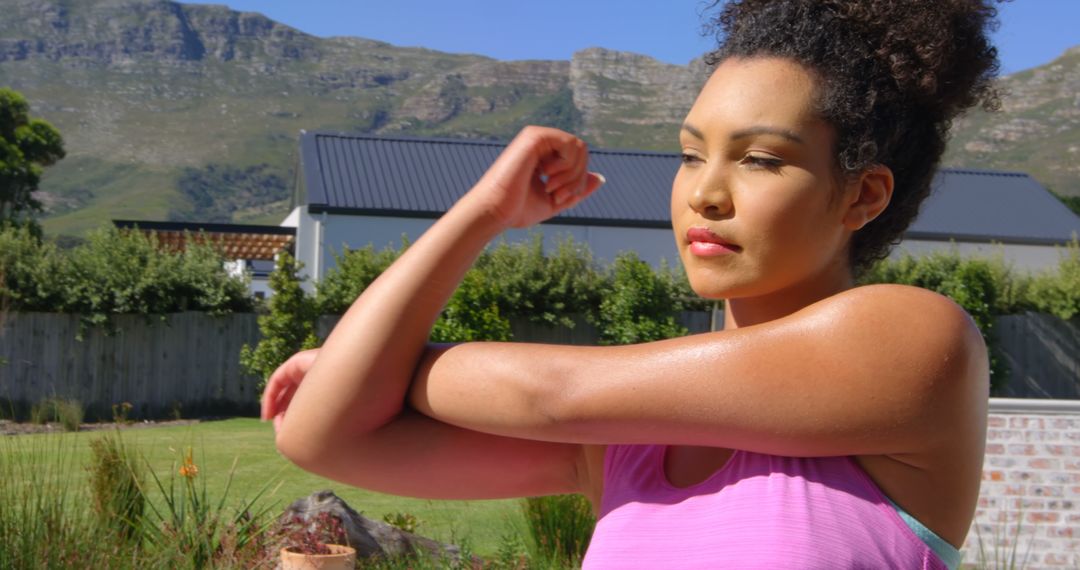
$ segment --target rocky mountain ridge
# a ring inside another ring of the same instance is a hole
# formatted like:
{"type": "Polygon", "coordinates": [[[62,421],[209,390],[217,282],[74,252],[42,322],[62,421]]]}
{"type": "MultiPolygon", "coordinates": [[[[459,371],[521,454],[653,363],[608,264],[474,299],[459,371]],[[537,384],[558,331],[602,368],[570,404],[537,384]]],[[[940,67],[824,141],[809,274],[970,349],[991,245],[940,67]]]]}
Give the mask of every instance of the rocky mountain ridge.
{"type": "Polygon", "coordinates": [[[1075,46],[1048,64],[1003,77],[998,81],[1002,96],[1002,110],[996,113],[972,112],[955,124],[947,162],[952,165],[1026,171],[1058,194],[1080,197],[1080,46],[1075,46]]]}
{"type": "MultiPolygon", "coordinates": [[[[510,61],[402,47],[360,38],[318,38],[254,13],[238,12],[223,6],[181,4],[167,0],[7,0],[0,26],[0,84],[22,91],[32,103],[32,113],[53,122],[67,139],[68,158],[48,170],[41,190],[50,210],[44,224],[49,233],[79,234],[112,218],[203,220],[277,224],[286,212],[296,165],[297,135],[301,129],[507,139],[526,123],[548,124],[580,133],[592,144],[603,147],[676,150],[678,126],[708,74],[701,59],[684,66],[666,64],[642,55],[596,48],[579,51],[568,61],[510,61]],[[228,208],[205,206],[219,198],[228,208]]],[[[950,164],[1028,170],[1063,193],[1080,194],[1075,167],[1050,151],[1028,147],[1049,136],[1078,144],[1076,72],[1080,67],[1075,49],[1054,64],[1005,78],[1004,83],[1019,98],[1006,100],[1006,114],[975,116],[957,124],[957,142],[949,156],[950,164]],[[1045,155],[1045,167],[1013,154],[1045,155]]]]}

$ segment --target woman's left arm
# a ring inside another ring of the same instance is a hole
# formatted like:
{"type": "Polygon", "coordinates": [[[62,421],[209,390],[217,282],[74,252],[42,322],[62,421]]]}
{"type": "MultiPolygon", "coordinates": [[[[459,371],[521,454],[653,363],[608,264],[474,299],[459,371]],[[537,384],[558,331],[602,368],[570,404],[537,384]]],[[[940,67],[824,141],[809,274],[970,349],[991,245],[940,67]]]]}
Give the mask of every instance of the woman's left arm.
{"type": "Polygon", "coordinates": [[[580,347],[474,343],[427,351],[410,394],[410,404],[420,412],[445,422],[486,433],[541,440],[578,443],[660,443],[735,448],[779,455],[809,456],[915,453],[933,448],[947,438],[978,438],[988,393],[988,371],[985,345],[969,316],[946,297],[914,287],[880,285],[854,288],[776,321],[745,328],[622,347],[580,347]]]}
{"type": "MultiPolygon", "coordinates": [[[[602,177],[587,171],[588,155],[584,142],[570,134],[553,129],[528,126],[507,147],[476,185],[359,296],[333,330],[303,380],[282,402],[279,381],[268,384],[265,414],[270,417],[281,415],[276,441],[280,450],[296,462],[311,469],[327,469],[325,463],[336,461],[339,443],[375,438],[403,416],[405,396],[437,316],[469,267],[490,240],[506,229],[533,225],[577,204],[604,183],[602,177]]],[[[347,470],[339,465],[334,472],[347,470]]]]}

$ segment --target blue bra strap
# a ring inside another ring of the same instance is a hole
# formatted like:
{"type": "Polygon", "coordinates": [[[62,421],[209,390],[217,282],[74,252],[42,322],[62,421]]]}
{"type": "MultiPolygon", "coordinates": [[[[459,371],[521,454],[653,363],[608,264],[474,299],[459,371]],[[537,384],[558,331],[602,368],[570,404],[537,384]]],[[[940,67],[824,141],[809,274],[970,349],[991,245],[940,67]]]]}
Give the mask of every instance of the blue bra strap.
{"type": "Polygon", "coordinates": [[[908,527],[929,547],[934,551],[950,570],[957,570],[962,558],[959,550],[941,538],[935,533],[912,516],[890,499],[886,497],[908,527]]]}

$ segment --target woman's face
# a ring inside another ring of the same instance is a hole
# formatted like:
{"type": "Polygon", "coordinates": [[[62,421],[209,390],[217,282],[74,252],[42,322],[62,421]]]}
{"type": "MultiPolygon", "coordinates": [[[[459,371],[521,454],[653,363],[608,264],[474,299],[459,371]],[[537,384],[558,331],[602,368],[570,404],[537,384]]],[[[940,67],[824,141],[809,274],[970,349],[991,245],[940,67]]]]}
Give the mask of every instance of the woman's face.
{"type": "Polygon", "coordinates": [[[680,135],[683,163],[674,181],[671,206],[676,241],[692,287],[701,296],[711,298],[746,298],[781,293],[842,274],[850,275],[844,247],[851,233],[842,225],[843,211],[833,167],[834,132],[814,111],[815,80],[803,67],[787,59],[765,58],[728,58],[715,70],[687,116],[680,135]]]}

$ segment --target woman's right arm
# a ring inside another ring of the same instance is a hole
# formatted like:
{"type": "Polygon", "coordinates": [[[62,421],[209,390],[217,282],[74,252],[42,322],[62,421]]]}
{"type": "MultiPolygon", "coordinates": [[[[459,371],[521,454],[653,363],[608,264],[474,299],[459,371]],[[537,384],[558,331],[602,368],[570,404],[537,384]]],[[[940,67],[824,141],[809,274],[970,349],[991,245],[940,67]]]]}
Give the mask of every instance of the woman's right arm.
{"type": "MultiPolygon", "coordinates": [[[[407,409],[375,433],[339,441],[332,461],[313,470],[319,474],[361,488],[398,495],[437,499],[491,499],[569,493],[583,493],[596,499],[599,481],[593,478],[602,463],[603,447],[535,441],[486,434],[446,424],[407,409]]],[[[319,353],[317,349],[297,353],[278,368],[270,377],[262,402],[262,417],[280,427],[293,395],[319,353]]]]}
{"type": "Polygon", "coordinates": [[[282,416],[276,423],[278,450],[302,468],[327,477],[374,490],[426,497],[507,497],[578,491],[582,446],[574,443],[543,443],[451,426],[410,411],[404,400],[421,361],[433,351],[427,343],[432,325],[469,267],[490,240],[509,228],[531,226],[577,204],[602,184],[603,178],[587,171],[588,153],[583,141],[556,129],[529,127],[514,139],[480,181],[365,290],[346,312],[286,399],[279,398],[273,377],[268,388],[269,417],[282,416]]]}

